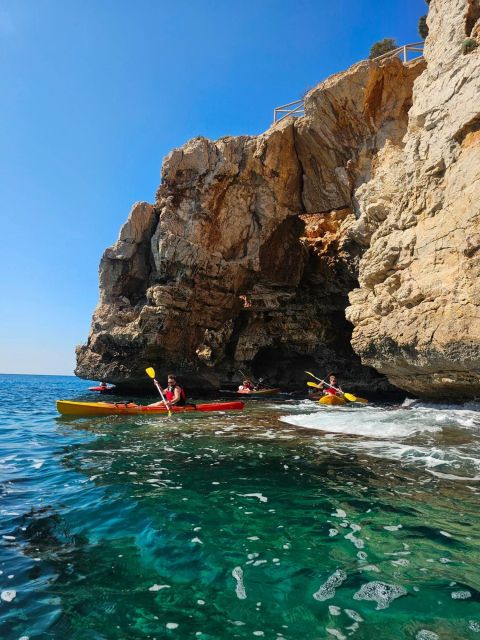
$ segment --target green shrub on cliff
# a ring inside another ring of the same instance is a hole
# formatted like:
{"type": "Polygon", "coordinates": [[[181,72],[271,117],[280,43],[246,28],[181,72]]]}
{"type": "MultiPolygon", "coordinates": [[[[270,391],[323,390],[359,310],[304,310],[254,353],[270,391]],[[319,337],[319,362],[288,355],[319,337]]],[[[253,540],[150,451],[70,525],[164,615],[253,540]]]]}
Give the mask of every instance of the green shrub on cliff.
{"type": "Polygon", "coordinates": [[[463,54],[467,54],[471,52],[476,48],[478,47],[478,43],[472,38],[468,38],[463,41],[462,46],[462,50],[463,54]]]}
{"type": "Polygon", "coordinates": [[[389,38],[384,38],[384,39],[373,44],[370,50],[369,58],[372,59],[376,58],[388,52],[398,48],[398,46],[395,39],[389,38]]]}
{"type": "Polygon", "coordinates": [[[424,39],[428,36],[429,30],[426,20],[427,16],[425,15],[420,17],[418,24],[418,31],[422,39],[424,39]]]}

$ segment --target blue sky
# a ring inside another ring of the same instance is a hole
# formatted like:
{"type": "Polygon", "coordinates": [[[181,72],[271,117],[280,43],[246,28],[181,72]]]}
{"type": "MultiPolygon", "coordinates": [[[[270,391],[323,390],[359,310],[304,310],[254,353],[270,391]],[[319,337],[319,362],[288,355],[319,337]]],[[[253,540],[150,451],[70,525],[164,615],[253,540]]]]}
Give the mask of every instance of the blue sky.
{"type": "Polygon", "coordinates": [[[143,200],[153,202],[163,156],[196,134],[215,139],[223,135],[258,134],[270,126],[274,107],[293,100],[322,79],[368,56],[370,44],[384,37],[394,37],[401,44],[418,41],[417,21],[426,11],[425,0],[241,0],[175,0],[0,0],[0,210],[2,257],[0,280],[0,373],[70,374],[73,370],[75,345],[86,341],[92,313],[98,299],[98,266],[103,250],[114,242],[133,202],[143,200]]]}

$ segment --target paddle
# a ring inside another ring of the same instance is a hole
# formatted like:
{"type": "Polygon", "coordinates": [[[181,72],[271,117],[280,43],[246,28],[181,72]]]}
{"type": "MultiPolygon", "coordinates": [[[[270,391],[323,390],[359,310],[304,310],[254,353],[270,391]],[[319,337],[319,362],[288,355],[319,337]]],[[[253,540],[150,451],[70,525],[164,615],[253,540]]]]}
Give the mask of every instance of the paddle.
{"type": "MultiPolygon", "coordinates": [[[[320,382],[326,384],[330,387],[343,394],[348,401],[355,402],[366,403],[369,401],[365,399],[357,397],[354,395],[349,393],[343,392],[338,388],[331,385],[325,381],[315,376],[312,372],[306,371],[304,372],[306,373],[314,378],[320,382]]],[[[319,387],[310,381],[306,383],[309,386],[313,386],[318,388],[319,387]]]]}
{"type": "Polygon", "coordinates": [[[145,370],[148,376],[153,380],[156,387],[159,392],[163,402],[168,412],[168,416],[171,417],[171,412],[163,394],[161,387],[157,380],[155,378],[155,371],[152,366],[145,369],[145,370]]]}

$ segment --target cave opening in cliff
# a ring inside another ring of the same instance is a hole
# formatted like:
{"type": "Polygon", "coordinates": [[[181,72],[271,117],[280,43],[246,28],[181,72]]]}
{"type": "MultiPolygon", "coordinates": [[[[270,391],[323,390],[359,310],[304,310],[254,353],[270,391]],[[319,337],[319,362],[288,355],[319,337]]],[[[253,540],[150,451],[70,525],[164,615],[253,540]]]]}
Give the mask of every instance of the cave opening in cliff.
{"type": "Polygon", "coordinates": [[[476,24],[480,19],[480,2],[477,0],[469,0],[465,22],[465,30],[467,37],[471,37],[473,29],[476,24]]]}
{"type": "Polygon", "coordinates": [[[279,384],[286,387],[295,385],[296,389],[302,382],[305,377],[305,369],[315,369],[316,365],[314,358],[291,350],[281,346],[270,346],[259,350],[251,364],[253,374],[256,379],[263,379],[266,383],[279,384]]]}

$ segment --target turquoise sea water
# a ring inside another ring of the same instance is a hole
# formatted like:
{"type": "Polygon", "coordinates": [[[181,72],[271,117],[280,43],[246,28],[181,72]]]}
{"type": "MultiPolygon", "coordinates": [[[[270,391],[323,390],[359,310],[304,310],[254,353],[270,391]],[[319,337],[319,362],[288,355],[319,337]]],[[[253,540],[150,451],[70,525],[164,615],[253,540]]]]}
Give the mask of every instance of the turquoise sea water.
{"type": "Polygon", "coordinates": [[[162,638],[383,639],[449,640],[480,637],[479,502],[480,476],[480,414],[477,406],[417,405],[328,408],[306,401],[254,401],[241,413],[162,417],[146,416],[70,419],[58,417],[54,403],[57,398],[91,398],[84,380],[49,376],[1,376],[0,429],[0,639],[48,638],[78,640],[162,638]]]}

